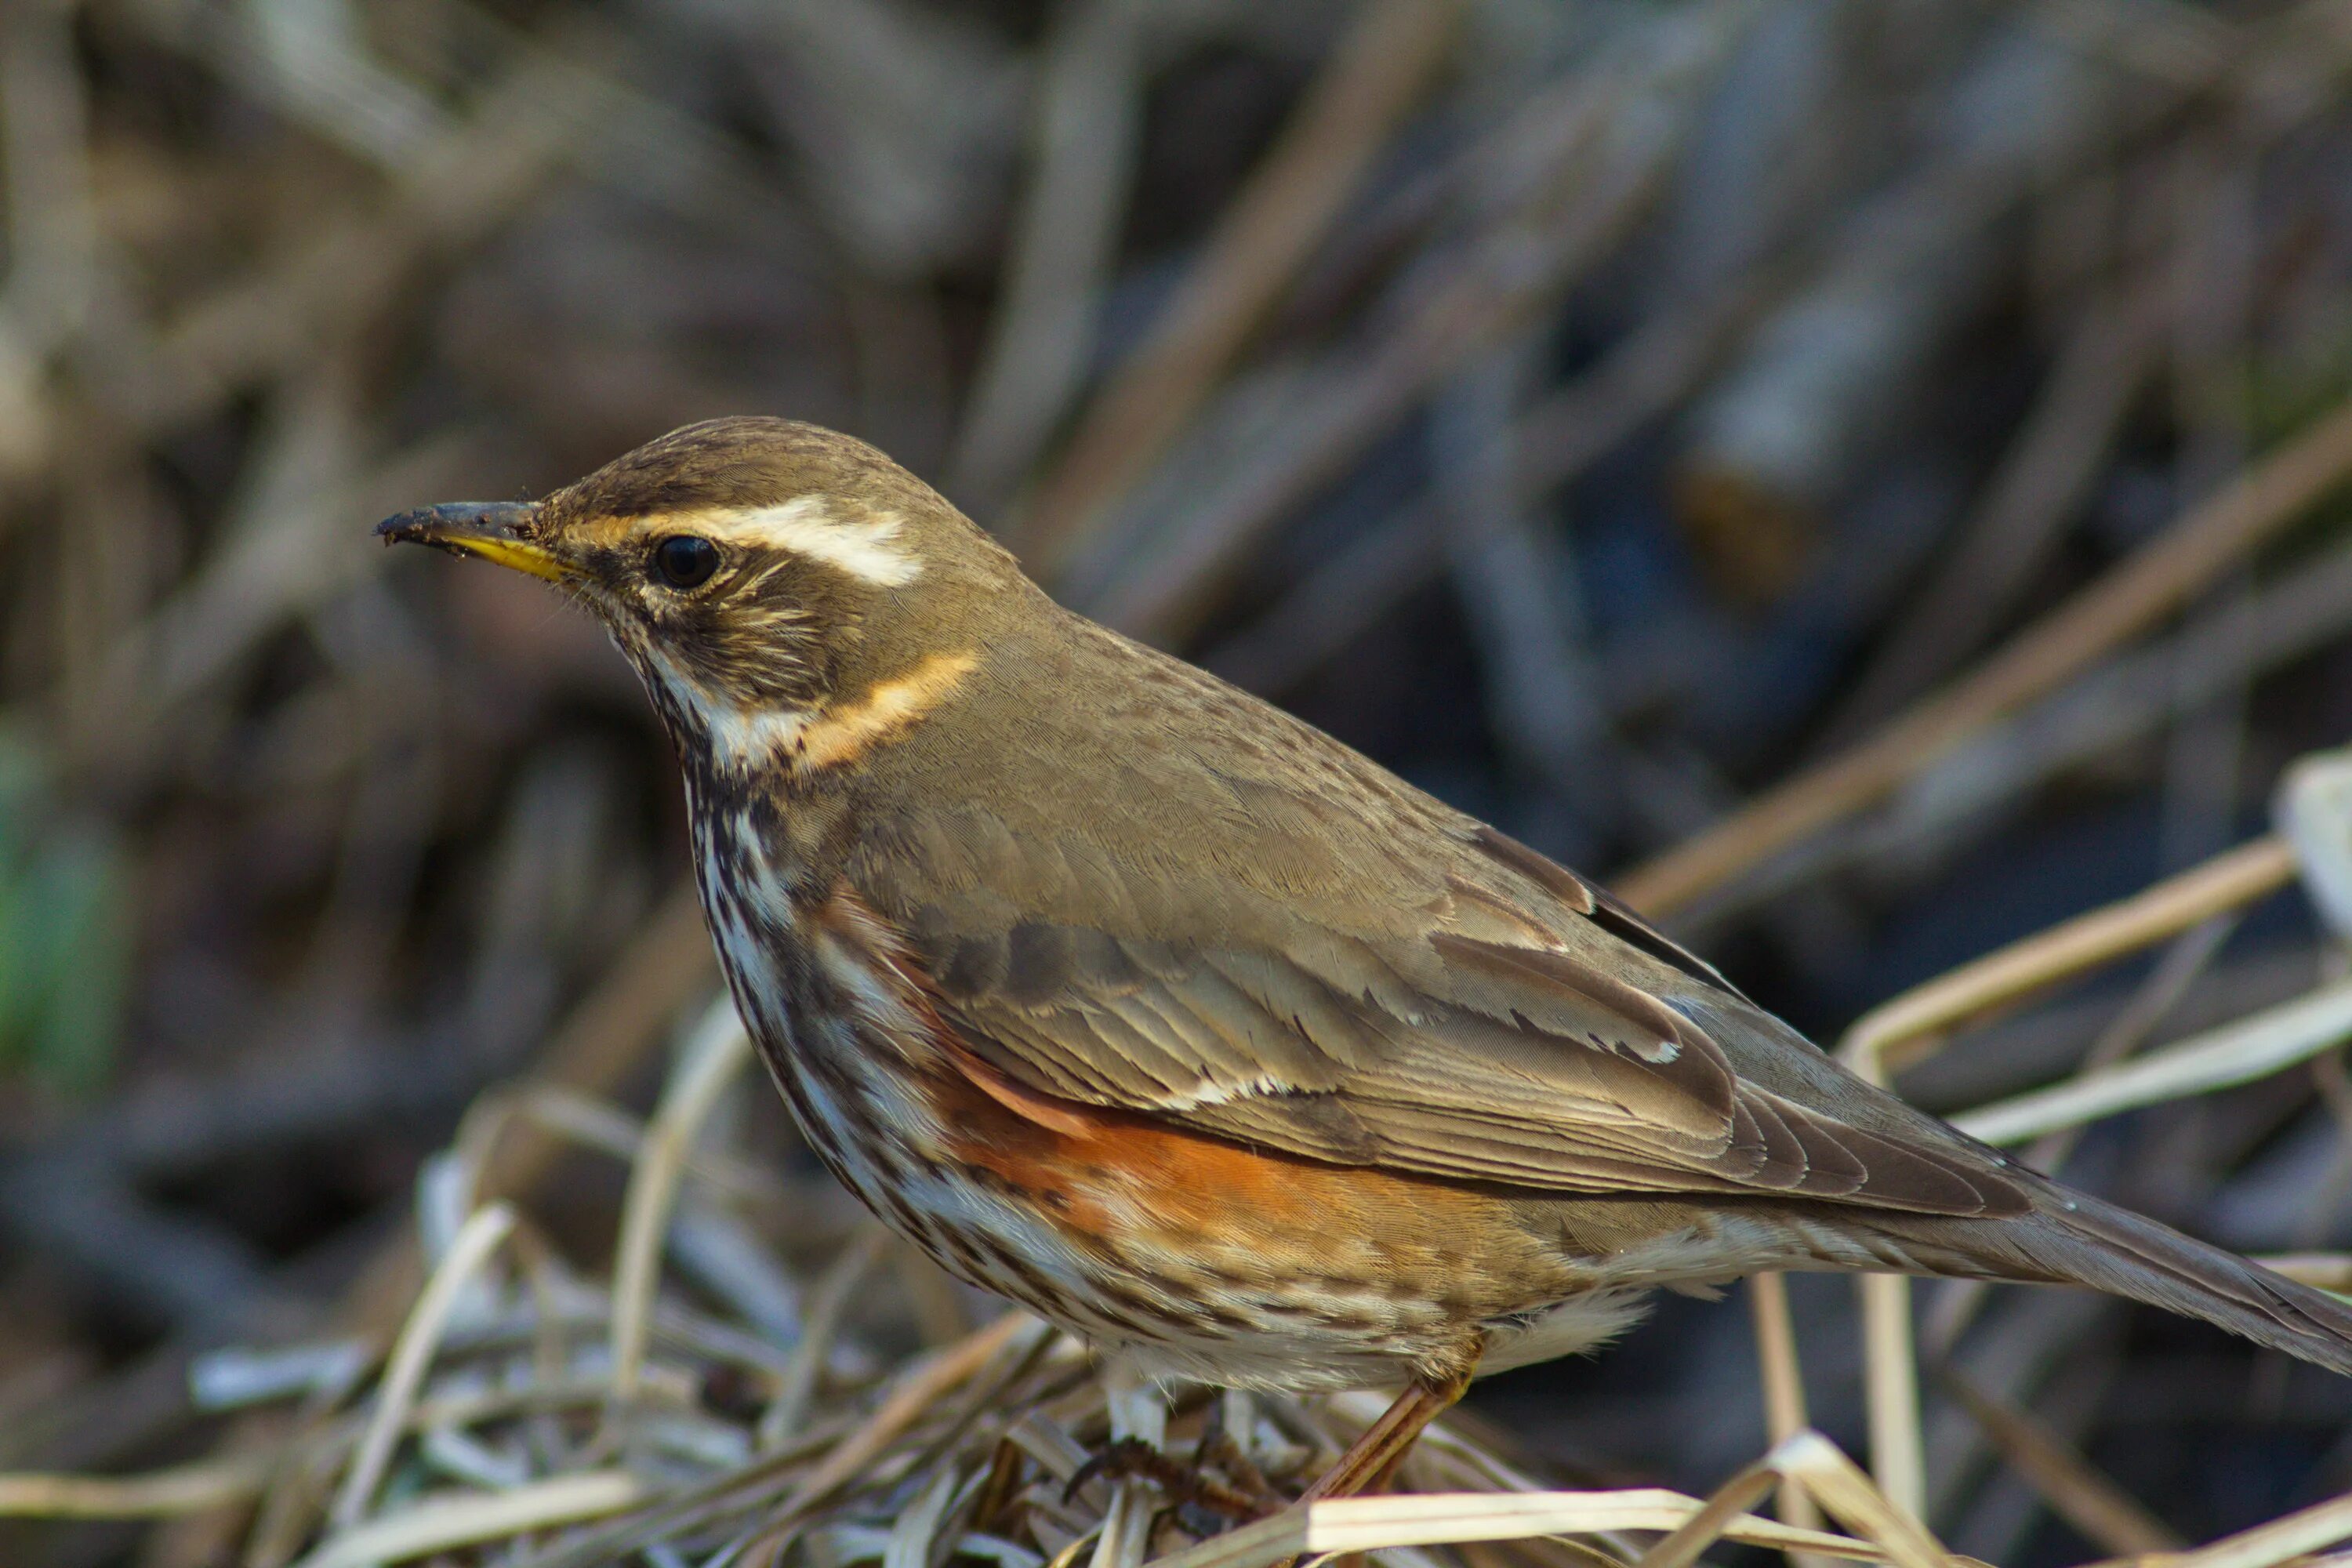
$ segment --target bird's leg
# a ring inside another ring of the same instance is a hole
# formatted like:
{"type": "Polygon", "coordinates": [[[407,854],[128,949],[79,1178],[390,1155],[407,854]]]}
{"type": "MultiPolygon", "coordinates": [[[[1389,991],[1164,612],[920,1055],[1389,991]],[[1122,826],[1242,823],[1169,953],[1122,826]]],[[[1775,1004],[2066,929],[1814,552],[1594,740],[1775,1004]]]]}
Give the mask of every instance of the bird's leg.
{"type": "MultiPolygon", "coordinates": [[[[1477,1359],[1474,1353],[1455,1371],[1438,1375],[1418,1374],[1396,1400],[1303,1495],[1300,1504],[1378,1491],[1388,1484],[1427,1425],[1463,1397],[1477,1359]]],[[[1297,1568],[1298,1558],[1278,1561],[1272,1568],[1297,1568]]],[[[1347,1561],[1361,1562],[1354,1553],[1347,1561]]]]}
{"type": "Polygon", "coordinates": [[[1460,1400],[1470,1382],[1470,1368],[1438,1376],[1417,1375],[1398,1398],[1301,1497],[1302,1503],[1378,1491],[1390,1481],[1423,1431],[1433,1419],[1460,1400]]]}

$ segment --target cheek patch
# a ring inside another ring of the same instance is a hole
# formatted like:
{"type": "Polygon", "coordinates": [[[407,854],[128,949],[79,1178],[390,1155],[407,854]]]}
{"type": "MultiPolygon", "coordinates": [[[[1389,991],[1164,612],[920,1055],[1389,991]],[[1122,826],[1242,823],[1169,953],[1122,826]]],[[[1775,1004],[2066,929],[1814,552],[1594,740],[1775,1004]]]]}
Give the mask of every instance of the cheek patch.
{"type": "Polygon", "coordinates": [[[978,664],[977,657],[969,651],[929,656],[905,675],[879,681],[860,696],[829,704],[800,725],[787,752],[793,767],[803,771],[817,771],[852,762],[912,729],[957,690],[978,664]]]}

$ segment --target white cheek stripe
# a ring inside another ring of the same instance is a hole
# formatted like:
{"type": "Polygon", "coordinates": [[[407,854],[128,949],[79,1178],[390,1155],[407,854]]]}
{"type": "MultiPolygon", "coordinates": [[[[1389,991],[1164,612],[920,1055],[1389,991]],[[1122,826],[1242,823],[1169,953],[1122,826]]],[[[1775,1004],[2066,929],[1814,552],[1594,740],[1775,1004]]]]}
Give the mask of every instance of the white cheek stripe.
{"type": "Polygon", "coordinates": [[[722,541],[788,552],[821,561],[862,582],[883,587],[901,587],[921,575],[921,562],[912,553],[897,546],[904,523],[898,512],[880,510],[852,519],[839,515],[822,496],[803,495],[776,505],[752,508],[715,508],[667,515],[661,522],[722,541]]]}

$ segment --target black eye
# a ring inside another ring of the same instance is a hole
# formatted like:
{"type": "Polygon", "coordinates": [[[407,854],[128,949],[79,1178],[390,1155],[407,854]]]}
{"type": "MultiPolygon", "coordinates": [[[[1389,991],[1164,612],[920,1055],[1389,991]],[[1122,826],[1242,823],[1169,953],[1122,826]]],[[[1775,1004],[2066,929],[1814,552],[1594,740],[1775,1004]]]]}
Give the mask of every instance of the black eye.
{"type": "Polygon", "coordinates": [[[719,558],[716,547],[706,539],[690,535],[676,535],[663,539],[654,547],[653,559],[656,573],[670,587],[681,590],[694,588],[708,580],[718,568],[719,558]]]}

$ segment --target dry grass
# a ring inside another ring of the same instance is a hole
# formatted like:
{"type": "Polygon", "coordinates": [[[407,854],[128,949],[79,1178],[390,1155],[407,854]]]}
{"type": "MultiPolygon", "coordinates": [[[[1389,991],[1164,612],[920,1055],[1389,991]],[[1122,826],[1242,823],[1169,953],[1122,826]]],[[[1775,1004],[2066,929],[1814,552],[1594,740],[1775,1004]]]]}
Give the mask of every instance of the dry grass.
{"type": "MultiPolygon", "coordinates": [[[[2352,246],[2340,200],[2352,43],[2336,0],[1928,2],[1894,26],[1815,26],[1833,7],[1758,0],[1564,7],[1550,0],[1367,0],[1361,5],[733,0],[652,7],[525,0],[66,0],[0,7],[0,542],[14,551],[0,689],[1,909],[137,873],[141,942],[0,931],[0,974],[54,961],[42,1018],[0,1032],[0,1056],[52,1087],[0,1082],[0,1463],[150,1473],[0,1475],[0,1514],[150,1524],[37,1538],[50,1564],[554,1563],[1100,1565],[1375,1550],[1397,1568],[1687,1563],[1719,1540],[1912,1563],[2003,1528],[1980,1492],[1954,1507],[1940,1420],[2116,1556],[2169,1551],[2157,1510],[2098,1473],[2050,1388],[1948,1352],[1983,1293],[1865,1281],[1871,1481],[1808,1430],[1841,1425],[1836,1378],[1802,1365],[1782,1283],[1755,1287],[1769,1458],[1709,1495],[1563,1490],[1465,1421],[1423,1445],[1400,1499],[1332,1504],[1232,1529],[1130,1481],[1066,1487],[1111,1434],[1150,1436],[1228,1485],[1292,1496],[1379,1406],[1108,1387],[1076,1349],[954,1289],[738,1129],[744,1050],[723,1008],[672,1035],[714,979],[647,730],[603,648],[545,604],[366,547],[375,516],[451,495],[532,493],[686,417],[758,410],[814,417],[884,444],[1013,542],[1062,596],[1352,735],[1473,710],[1428,776],[1595,871],[1648,857],[1620,888],[1781,993],[1852,1012],[1851,969],[2002,884],[1952,874],[2049,848],[2019,823],[2157,802],[2177,867],[2247,831],[2235,804],[2341,725],[2324,688],[2352,623],[2352,560],[2327,512],[2352,466],[2352,246]],[[275,1191],[343,1179],[351,1208],[276,1231],[275,1191]],[[405,1164],[473,1103],[394,1235],[405,1164]],[[1787,415],[1801,463],[1739,438],[1757,408],[1787,415]],[[668,1041],[675,1070],[649,1117],[639,1068],[668,1041]],[[213,1215],[181,1194],[270,1173],[213,1215]],[[1433,603],[1463,658],[1425,658],[1433,603]],[[20,741],[53,787],[17,788],[20,741]]],[[[2334,1113],[2335,1165],[2281,1201],[2320,1212],[2352,1176],[2351,994],[2330,979],[2289,1000],[2247,982],[2302,937],[2232,969],[2212,962],[2239,910],[2298,873],[2335,932],[2352,916],[2352,785],[2326,758],[2295,775],[2273,836],[1913,990],[1858,1025],[1847,1047],[1865,1069],[2002,1056],[1962,1121],[2054,1167],[2087,1122],[2193,1097],[2226,1151],[2193,1172],[2244,1197],[2260,1138],[2334,1113]],[[1984,1025],[2156,942],[2151,973],[2049,1071],[1984,1025]],[[2146,1049],[2184,998],[2200,1032],[2146,1049]]],[[[2352,1533],[2332,1504],[2189,1555],[2259,1568],[2352,1533]]],[[[2341,1289],[2352,1259],[2313,1251],[2284,1265],[2341,1289]]],[[[2138,1141],[2136,1197],[2179,1125],[2138,1141]]],[[[2168,1390],[2191,1405],[2238,1368],[2168,1390]]]]}

